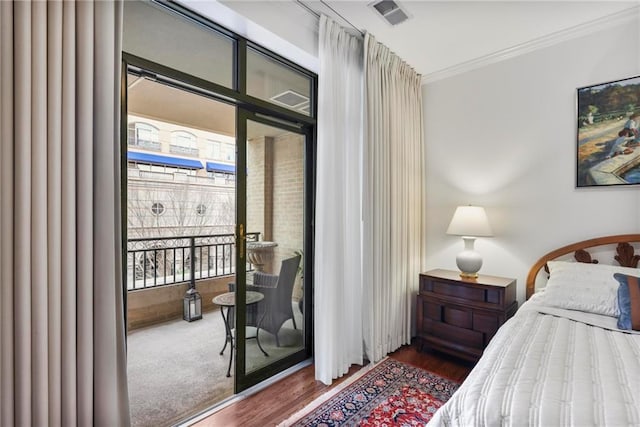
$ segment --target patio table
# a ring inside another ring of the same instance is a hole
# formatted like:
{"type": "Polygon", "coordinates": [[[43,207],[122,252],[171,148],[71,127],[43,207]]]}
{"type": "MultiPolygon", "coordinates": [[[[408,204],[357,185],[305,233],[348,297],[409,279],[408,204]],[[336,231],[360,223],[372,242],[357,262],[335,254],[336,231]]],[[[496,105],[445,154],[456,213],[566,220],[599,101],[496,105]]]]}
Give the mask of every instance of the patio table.
{"type": "MultiPolygon", "coordinates": [[[[225,343],[219,355],[223,355],[228,343],[230,343],[230,357],[228,369],[226,377],[230,377],[230,372],[233,358],[234,340],[231,326],[229,323],[229,315],[230,309],[236,305],[236,292],[228,292],[219,295],[211,299],[213,303],[220,306],[220,310],[224,323],[226,332],[225,343]],[[227,308],[225,317],[224,310],[225,306],[227,308]]],[[[264,299],[264,294],[253,291],[246,291],[246,306],[256,304],[264,299]]],[[[259,340],[259,330],[265,313],[263,313],[258,322],[258,326],[256,328],[255,336],[247,336],[246,339],[254,338],[256,339],[258,346],[265,356],[269,357],[267,353],[262,347],[259,340]]]]}

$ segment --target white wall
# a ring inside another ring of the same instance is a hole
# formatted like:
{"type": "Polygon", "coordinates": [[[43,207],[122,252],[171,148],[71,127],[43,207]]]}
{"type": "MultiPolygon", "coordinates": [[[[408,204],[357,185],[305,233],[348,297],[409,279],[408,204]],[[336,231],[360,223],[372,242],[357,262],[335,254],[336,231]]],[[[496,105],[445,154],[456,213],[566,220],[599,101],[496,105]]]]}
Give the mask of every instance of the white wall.
{"type": "Polygon", "coordinates": [[[526,276],[531,265],[541,256],[553,249],[580,240],[607,235],[640,232],[640,186],[576,189],[576,88],[638,75],[640,71],[640,44],[639,21],[637,17],[598,32],[428,84],[423,85],[427,180],[427,219],[426,268],[455,268],[455,256],[464,247],[461,238],[444,234],[455,208],[462,204],[475,204],[485,206],[496,237],[479,239],[475,247],[483,254],[484,264],[480,273],[518,278],[518,299],[523,302],[526,276]]]}

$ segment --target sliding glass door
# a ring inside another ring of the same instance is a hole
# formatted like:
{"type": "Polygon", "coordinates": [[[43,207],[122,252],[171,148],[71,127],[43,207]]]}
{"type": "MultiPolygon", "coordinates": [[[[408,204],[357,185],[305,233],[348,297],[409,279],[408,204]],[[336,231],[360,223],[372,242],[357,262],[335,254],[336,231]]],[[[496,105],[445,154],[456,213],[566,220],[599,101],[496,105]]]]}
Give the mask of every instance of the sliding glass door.
{"type": "MultiPolygon", "coordinates": [[[[312,220],[316,75],[207,20],[175,2],[137,1],[124,4],[122,148],[124,220],[128,225],[123,241],[126,251],[127,312],[130,360],[141,362],[130,366],[130,378],[139,378],[137,385],[130,386],[132,400],[138,407],[163,408],[162,419],[182,419],[275,374],[311,356],[312,220]],[[174,410],[174,387],[165,379],[172,376],[183,382],[188,393],[180,393],[184,407],[174,410]],[[173,326],[180,340],[159,344],[169,333],[159,332],[163,326],[173,326]],[[148,362],[168,355],[171,375],[148,362]],[[147,394],[156,388],[165,401],[147,394]],[[149,350],[150,343],[162,347],[157,351],[149,350]],[[191,313],[191,307],[200,307],[202,312],[191,313]],[[212,399],[212,392],[225,388],[212,399]],[[156,338],[143,338],[152,332],[156,338]]],[[[147,418],[135,415],[134,424],[147,418]]]]}
{"type": "Polygon", "coordinates": [[[305,287],[305,258],[309,257],[310,243],[309,223],[306,219],[311,205],[311,174],[307,166],[312,156],[310,128],[240,111],[238,135],[244,143],[238,142],[238,171],[244,171],[243,177],[238,179],[238,233],[245,236],[245,243],[238,246],[239,261],[244,256],[247,269],[237,273],[238,282],[246,285],[238,288],[237,300],[245,302],[236,324],[246,326],[238,329],[238,355],[236,367],[237,386],[241,390],[310,355],[310,317],[304,303],[309,303],[310,288],[305,287]]]}

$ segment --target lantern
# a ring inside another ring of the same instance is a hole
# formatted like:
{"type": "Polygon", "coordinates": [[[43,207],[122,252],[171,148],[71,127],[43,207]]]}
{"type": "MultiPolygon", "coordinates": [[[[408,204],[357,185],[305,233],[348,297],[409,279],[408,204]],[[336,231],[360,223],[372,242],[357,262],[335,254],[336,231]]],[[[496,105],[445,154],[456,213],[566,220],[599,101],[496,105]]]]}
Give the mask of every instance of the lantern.
{"type": "Polygon", "coordinates": [[[201,297],[195,288],[190,287],[185,294],[183,301],[183,319],[189,322],[201,319],[202,318],[201,303],[201,297]]]}

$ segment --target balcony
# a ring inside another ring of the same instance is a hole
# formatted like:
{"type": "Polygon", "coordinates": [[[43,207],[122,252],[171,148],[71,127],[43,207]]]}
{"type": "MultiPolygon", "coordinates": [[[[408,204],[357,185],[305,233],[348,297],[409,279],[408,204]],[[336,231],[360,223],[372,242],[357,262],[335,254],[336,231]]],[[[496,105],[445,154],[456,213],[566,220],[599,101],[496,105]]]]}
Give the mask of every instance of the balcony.
{"type": "Polygon", "coordinates": [[[170,144],[170,153],[189,156],[195,157],[199,157],[199,149],[197,148],[187,147],[179,145],[174,144],[170,144]]]}
{"type": "Polygon", "coordinates": [[[129,145],[153,151],[161,151],[161,143],[157,141],[147,140],[130,136],[128,140],[129,145]]]}
{"type": "MultiPolygon", "coordinates": [[[[229,361],[230,346],[220,355],[225,339],[225,327],[219,309],[206,311],[201,320],[189,323],[179,318],[128,332],[127,345],[128,380],[132,427],[167,426],[178,425],[187,417],[233,396],[235,376],[233,369],[230,377],[226,377],[229,361]]],[[[295,339],[301,333],[303,318],[296,301],[292,301],[299,330],[293,329],[292,321],[287,321],[280,333],[280,346],[276,345],[275,336],[264,330],[260,330],[260,343],[270,356],[266,358],[259,348],[255,339],[246,340],[245,366],[249,372],[284,357],[297,347],[295,339]]],[[[132,291],[128,294],[148,294],[175,285],[136,291],[132,291]]],[[[225,286],[230,279],[221,279],[225,286]]],[[[201,281],[197,286],[201,290],[201,281]]]]}
{"type": "Polygon", "coordinates": [[[188,175],[184,173],[174,172],[161,172],[141,170],[131,167],[129,167],[127,171],[128,179],[133,180],[138,180],[150,182],[169,182],[185,184],[193,184],[211,186],[218,186],[231,187],[235,186],[235,180],[224,177],[188,175]]]}
{"type": "MultiPolygon", "coordinates": [[[[214,295],[228,291],[228,283],[233,281],[235,272],[235,238],[233,234],[210,234],[212,235],[129,239],[127,246],[127,308],[128,314],[127,349],[128,383],[133,427],[174,425],[190,415],[232,396],[234,392],[234,376],[226,377],[231,349],[228,345],[224,354],[219,354],[225,339],[225,327],[219,308],[210,303],[214,295]],[[203,319],[189,323],[182,320],[182,299],[191,282],[195,282],[203,302],[203,319]]],[[[280,346],[273,335],[265,330],[260,330],[260,343],[270,356],[264,356],[254,339],[246,341],[245,366],[248,372],[257,369],[284,357],[298,348],[304,322],[297,298],[293,298],[292,304],[297,325],[297,330],[291,319],[286,322],[279,333],[280,346]]],[[[259,242],[260,233],[254,232],[246,234],[248,242],[259,242]]],[[[254,266],[247,262],[247,271],[254,271],[254,266]]]]}

